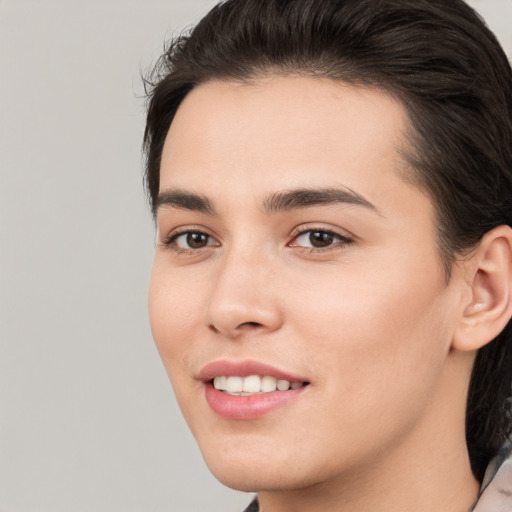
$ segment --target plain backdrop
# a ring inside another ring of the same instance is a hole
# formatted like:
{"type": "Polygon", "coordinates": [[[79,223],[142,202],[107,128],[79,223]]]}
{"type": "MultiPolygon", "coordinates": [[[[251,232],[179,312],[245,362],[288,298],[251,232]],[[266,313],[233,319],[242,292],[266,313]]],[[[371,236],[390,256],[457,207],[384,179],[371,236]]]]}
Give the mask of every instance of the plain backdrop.
{"type": "MultiPolygon", "coordinates": [[[[143,86],[139,74],[161,53],[164,40],[198,20],[215,2],[209,0],[0,0],[0,435],[0,512],[234,512],[242,510],[252,496],[224,488],[209,474],[178,409],[152,340],[147,319],[147,288],[154,242],[154,230],[143,193],[140,149],[144,122],[143,86]]],[[[512,0],[472,0],[512,56],[512,0]]]]}

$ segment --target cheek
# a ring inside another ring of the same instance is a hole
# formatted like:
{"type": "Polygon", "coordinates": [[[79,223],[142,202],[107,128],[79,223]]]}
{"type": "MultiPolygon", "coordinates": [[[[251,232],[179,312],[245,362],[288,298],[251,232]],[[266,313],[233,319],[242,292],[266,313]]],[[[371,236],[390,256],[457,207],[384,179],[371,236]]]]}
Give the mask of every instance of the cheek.
{"type": "Polygon", "coordinates": [[[163,362],[170,377],[174,380],[175,374],[184,370],[187,366],[188,353],[192,350],[193,329],[197,327],[200,308],[200,297],[197,292],[199,283],[191,283],[179,269],[171,272],[160,262],[157,254],[152,272],[149,289],[149,315],[151,328],[154,340],[163,362]]]}
{"type": "Polygon", "coordinates": [[[322,470],[335,463],[331,454],[337,452],[351,460],[364,460],[382,446],[389,446],[409,432],[424,416],[442,377],[449,330],[444,317],[444,283],[423,278],[423,274],[411,272],[405,277],[393,276],[388,272],[382,280],[352,271],[345,274],[338,269],[329,279],[302,282],[301,293],[295,289],[289,297],[301,296],[288,311],[293,311],[293,331],[290,337],[300,341],[302,354],[306,353],[318,392],[318,412],[308,417],[308,430],[323,432],[324,439],[329,439],[329,447],[326,451],[324,444],[314,445],[309,454],[313,460],[317,453],[323,453],[322,470]]]}
{"type": "Polygon", "coordinates": [[[440,375],[450,342],[450,329],[446,286],[437,266],[433,266],[432,272],[404,262],[394,274],[390,266],[370,275],[352,268],[349,273],[337,268],[328,275],[309,281],[305,276],[301,286],[302,294],[297,290],[289,295],[301,298],[289,309],[294,312],[297,337],[304,340],[304,350],[314,350],[314,360],[320,363],[320,379],[331,382],[336,381],[336,385],[331,387],[338,395],[338,399],[353,400],[354,417],[371,407],[396,406],[392,403],[408,402],[411,396],[427,397],[440,375]]]}
{"type": "Polygon", "coordinates": [[[193,425],[191,419],[197,399],[199,384],[191,386],[190,374],[191,360],[198,351],[195,333],[199,324],[200,298],[198,283],[194,287],[188,279],[184,279],[184,273],[178,269],[171,272],[156,259],[151,276],[149,291],[149,317],[153,338],[180,407],[185,419],[192,429],[193,425]]]}

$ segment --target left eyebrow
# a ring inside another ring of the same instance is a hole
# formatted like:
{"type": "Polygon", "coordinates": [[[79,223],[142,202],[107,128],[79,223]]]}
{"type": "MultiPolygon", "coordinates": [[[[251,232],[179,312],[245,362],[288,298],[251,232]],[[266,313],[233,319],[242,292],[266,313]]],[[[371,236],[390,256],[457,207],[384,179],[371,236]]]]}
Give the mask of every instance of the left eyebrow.
{"type": "Polygon", "coordinates": [[[310,207],[322,205],[343,204],[353,205],[363,207],[379,213],[377,209],[373,204],[358,193],[347,187],[342,188],[334,188],[310,189],[304,188],[275,193],[270,196],[264,201],[263,205],[265,213],[274,213],[302,209],[310,207]]]}

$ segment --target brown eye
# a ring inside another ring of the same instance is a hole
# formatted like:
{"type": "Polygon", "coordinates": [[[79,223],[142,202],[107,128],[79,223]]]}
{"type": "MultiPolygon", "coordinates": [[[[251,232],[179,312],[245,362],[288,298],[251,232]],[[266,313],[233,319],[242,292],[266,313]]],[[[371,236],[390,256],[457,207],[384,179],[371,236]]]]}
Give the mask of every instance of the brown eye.
{"type": "Polygon", "coordinates": [[[205,233],[198,231],[188,231],[172,236],[166,244],[166,245],[175,247],[182,250],[197,250],[205,248],[209,246],[217,246],[218,244],[213,237],[205,233]]]}
{"type": "Polygon", "coordinates": [[[186,242],[189,248],[195,249],[202,248],[208,245],[208,236],[203,233],[188,233],[186,236],[186,242]]]}
{"type": "Polygon", "coordinates": [[[335,242],[335,238],[332,234],[322,231],[311,231],[309,235],[309,241],[312,247],[320,248],[327,247],[335,242]]]}
{"type": "Polygon", "coordinates": [[[313,249],[326,249],[335,246],[343,247],[353,242],[353,240],[340,234],[328,230],[311,229],[305,230],[297,235],[289,246],[295,247],[299,247],[313,249]]]}

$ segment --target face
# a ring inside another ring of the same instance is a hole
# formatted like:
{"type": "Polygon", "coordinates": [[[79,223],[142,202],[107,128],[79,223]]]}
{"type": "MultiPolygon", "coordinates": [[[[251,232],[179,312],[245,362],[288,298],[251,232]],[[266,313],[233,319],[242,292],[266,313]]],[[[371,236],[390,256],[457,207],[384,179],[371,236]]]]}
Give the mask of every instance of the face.
{"type": "Polygon", "coordinates": [[[184,415],[212,472],[225,484],[243,490],[293,489],[356,475],[378,461],[383,464],[433,434],[440,410],[447,407],[446,360],[453,332],[457,290],[446,281],[436,246],[433,205],[427,196],[402,177],[406,169],[398,151],[404,144],[407,119],[403,106],[381,92],[305,77],[268,77],[250,84],[213,82],[199,86],[188,95],[180,107],[168,133],[162,157],[159,207],[157,211],[157,245],[150,288],[150,318],[154,338],[184,415]]]}

